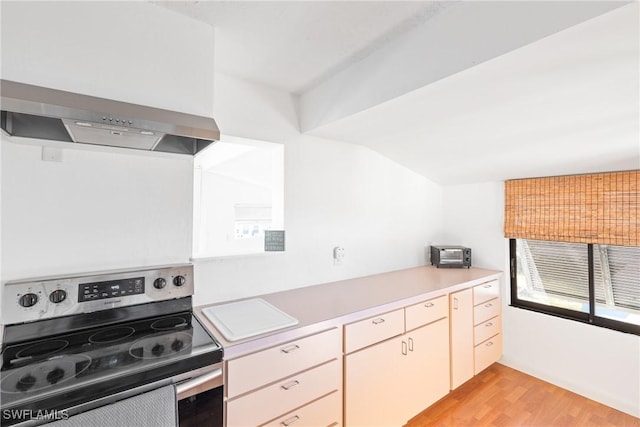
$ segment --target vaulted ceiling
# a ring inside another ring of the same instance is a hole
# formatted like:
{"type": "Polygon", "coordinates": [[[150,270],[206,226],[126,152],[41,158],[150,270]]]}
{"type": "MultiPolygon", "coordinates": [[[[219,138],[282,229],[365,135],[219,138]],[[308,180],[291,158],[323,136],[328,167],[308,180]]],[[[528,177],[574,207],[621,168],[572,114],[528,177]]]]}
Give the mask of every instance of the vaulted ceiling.
{"type": "Polygon", "coordinates": [[[450,184],[537,176],[640,168],[638,74],[639,58],[638,3],[626,1],[516,1],[512,2],[434,1],[344,2],[340,1],[256,2],[231,1],[153,2],[215,26],[216,70],[290,92],[299,98],[301,131],[308,134],[365,145],[436,182],[450,184]]]}

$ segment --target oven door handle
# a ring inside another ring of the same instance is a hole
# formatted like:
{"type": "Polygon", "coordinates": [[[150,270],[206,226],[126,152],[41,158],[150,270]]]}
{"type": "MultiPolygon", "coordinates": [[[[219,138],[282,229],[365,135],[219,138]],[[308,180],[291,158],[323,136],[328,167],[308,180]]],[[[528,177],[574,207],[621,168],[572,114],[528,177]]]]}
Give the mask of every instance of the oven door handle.
{"type": "Polygon", "coordinates": [[[177,400],[181,400],[195,395],[218,387],[223,385],[222,369],[218,368],[206,374],[187,380],[176,385],[176,390],[177,400]]]}

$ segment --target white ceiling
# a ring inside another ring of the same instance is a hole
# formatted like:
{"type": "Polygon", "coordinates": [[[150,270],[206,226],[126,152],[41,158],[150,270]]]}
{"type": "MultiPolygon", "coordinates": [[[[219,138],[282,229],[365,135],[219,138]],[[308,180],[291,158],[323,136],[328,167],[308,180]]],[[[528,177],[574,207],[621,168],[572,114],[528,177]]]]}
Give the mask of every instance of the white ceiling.
{"type": "MultiPolygon", "coordinates": [[[[447,184],[500,180],[512,178],[640,168],[638,90],[638,7],[612,3],[604,9],[592,9],[593,1],[567,3],[572,7],[595,10],[578,19],[595,18],[579,24],[569,18],[554,23],[553,34],[500,55],[420,87],[410,88],[403,94],[336,119],[308,132],[313,135],[365,145],[436,182],[447,184]]],[[[336,76],[357,68],[358,64],[416,30],[428,26],[449,10],[459,7],[465,2],[351,2],[331,1],[265,2],[153,2],[213,25],[216,29],[216,68],[220,71],[301,95],[321,86],[336,76]]],[[[499,16],[496,21],[509,26],[509,16],[499,16]]],[[[537,26],[532,14],[531,35],[537,26]]],[[[459,32],[464,35],[465,29],[461,22],[459,32]]],[[[535,2],[521,2],[522,8],[535,2]]],[[[439,62],[447,58],[430,58],[439,62]]]]}
{"type": "Polygon", "coordinates": [[[420,24],[454,3],[453,1],[288,1],[152,1],[154,3],[215,26],[215,60],[216,70],[293,93],[300,93],[338,71],[357,61],[386,42],[420,24]]]}
{"type": "Polygon", "coordinates": [[[571,28],[364,111],[326,125],[312,134],[363,144],[425,176],[447,184],[634,169],[640,168],[639,46],[637,16],[614,13],[571,28]]]}

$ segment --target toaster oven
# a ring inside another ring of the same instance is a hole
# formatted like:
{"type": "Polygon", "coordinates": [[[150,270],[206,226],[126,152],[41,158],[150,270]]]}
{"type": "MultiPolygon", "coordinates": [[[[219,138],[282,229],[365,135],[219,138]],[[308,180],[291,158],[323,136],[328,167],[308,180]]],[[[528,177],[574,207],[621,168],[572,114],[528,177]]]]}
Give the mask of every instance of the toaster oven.
{"type": "Polygon", "coordinates": [[[441,245],[439,246],[431,246],[430,254],[431,264],[436,266],[438,268],[442,267],[451,268],[461,268],[465,267],[469,268],[471,265],[471,249],[463,246],[445,246],[441,245]]]}

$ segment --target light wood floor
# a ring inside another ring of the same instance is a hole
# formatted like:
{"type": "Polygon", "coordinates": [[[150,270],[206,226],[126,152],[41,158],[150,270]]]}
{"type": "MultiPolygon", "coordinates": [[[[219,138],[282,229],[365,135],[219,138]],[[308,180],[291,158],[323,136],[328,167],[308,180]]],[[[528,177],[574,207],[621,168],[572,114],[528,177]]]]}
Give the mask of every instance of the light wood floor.
{"type": "Polygon", "coordinates": [[[634,417],[510,368],[496,363],[411,420],[405,427],[445,426],[449,427],[476,426],[545,426],[577,426],[640,427],[640,419],[634,417]]]}

